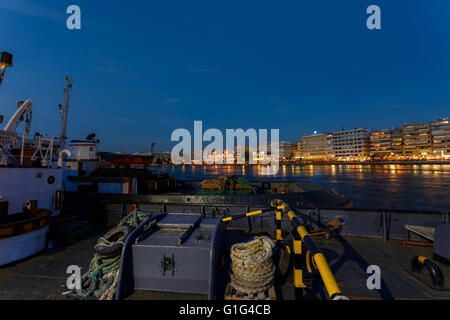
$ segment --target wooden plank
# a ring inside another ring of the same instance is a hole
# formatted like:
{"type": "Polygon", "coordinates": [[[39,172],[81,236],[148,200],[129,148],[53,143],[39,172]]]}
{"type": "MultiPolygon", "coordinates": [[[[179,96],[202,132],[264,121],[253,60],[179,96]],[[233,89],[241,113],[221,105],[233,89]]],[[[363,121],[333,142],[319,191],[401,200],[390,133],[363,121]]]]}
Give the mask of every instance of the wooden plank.
{"type": "Polygon", "coordinates": [[[431,241],[434,241],[435,233],[435,228],[433,227],[429,227],[410,225],[406,225],[403,227],[408,230],[427,239],[431,241]]]}

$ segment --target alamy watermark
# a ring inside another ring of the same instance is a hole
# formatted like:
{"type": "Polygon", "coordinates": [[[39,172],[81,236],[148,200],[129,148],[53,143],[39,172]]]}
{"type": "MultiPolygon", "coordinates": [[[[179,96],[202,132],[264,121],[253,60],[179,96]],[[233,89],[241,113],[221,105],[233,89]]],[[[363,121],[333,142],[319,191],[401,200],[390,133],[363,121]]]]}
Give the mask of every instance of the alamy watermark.
{"type": "Polygon", "coordinates": [[[81,28],[81,10],[79,6],[77,5],[71,5],[67,7],[66,12],[69,15],[66,20],[66,25],[69,30],[80,30],[81,28]]]}
{"type": "MultiPolygon", "coordinates": [[[[70,15],[66,18],[66,25],[69,30],[81,30],[81,8],[77,5],[69,5],[66,10],[66,14],[70,15]]],[[[381,28],[381,8],[377,5],[369,5],[366,10],[366,14],[370,14],[366,21],[366,25],[369,30],[375,30],[373,29],[380,30],[381,28]]]]}
{"type": "Polygon", "coordinates": [[[367,18],[366,23],[366,25],[369,30],[375,30],[373,29],[380,30],[381,28],[381,10],[379,6],[375,5],[371,5],[367,8],[366,13],[368,14],[372,14],[367,18]]]}
{"type": "Polygon", "coordinates": [[[379,266],[377,265],[371,265],[367,267],[366,273],[370,275],[366,281],[366,285],[369,290],[373,290],[375,289],[380,290],[381,288],[381,270],[379,266]]]}
{"type": "Polygon", "coordinates": [[[71,265],[67,267],[66,272],[66,273],[71,275],[67,278],[66,284],[67,288],[71,290],[81,290],[81,269],[79,266],[75,265],[71,265]]]}
{"type": "Polygon", "coordinates": [[[246,130],[240,129],[226,129],[225,134],[225,149],[224,146],[224,135],[219,129],[211,128],[203,132],[203,125],[202,121],[194,121],[194,127],[193,144],[191,132],[185,128],[181,128],[174,130],[171,136],[171,141],[180,142],[174,146],[171,152],[171,159],[174,164],[246,164],[256,164],[269,165],[269,169],[261,174],[272,175],[278,173],[279,165],[279,129],[270,129],[270,142],[268,142],[268,129],[259,129],[258,131],[252,128],[246,130]],[[204,148],[203,147],[203,142],[212,142],[204,148]],[[245,144],[248,139],[248,146],[245,144]]]}

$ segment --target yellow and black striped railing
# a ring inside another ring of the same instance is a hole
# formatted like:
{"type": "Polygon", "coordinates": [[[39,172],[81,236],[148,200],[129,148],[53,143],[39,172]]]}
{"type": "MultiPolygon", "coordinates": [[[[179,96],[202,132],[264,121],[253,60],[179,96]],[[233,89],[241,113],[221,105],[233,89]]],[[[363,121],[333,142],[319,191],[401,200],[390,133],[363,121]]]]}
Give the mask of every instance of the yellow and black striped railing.
{"type": "Polygon", "coordinates": [[[223,223],[224,222],[227,222],[243,218],[257,215],[265,213],[274,211],[273,208],[266,208],[268,209],[263,209],[250,212],[243,214],[226,217],[222,218],[223,223]]]}
{"type": "Polygon", "coordinates": [[[222,222],[227,222],[253,216],[275,211],[275,222],[276,228],[275,233],[277,245],[281,248],[283,244],[282,229],[282,215],[286,214],[289,218],[293,228],[292,237],[293,235],[293,248],[286,247],[286,251],[293,254],[294,278],[295,295],[297,299],[302,299],[303,295],[303,290],[308,288],[304,281],[304,270],[309,275],[313,275],[319,273],[326,289],[329,297],[334,300],[347,300],[348,298],[342,294],[324,255],[316,245],[306,229],[299,220],[293,211],[288,207],[286,203],[281,200],[271,200],[271,208],[269,208],[253,211],[242,214],[222,218],[222,222]]]}
{"type": "Polygon", "coordinates": [[[294,282],[296,297],[297,299],[301,299],[303,295],[303,289],[308,287],[304,284],[303,277],[303,267],[305,264],[309,272],[313,272],[313,269],[317,269],[326,289],[330,299],[349,299],[343,295],[339,287],[323,253],[322,253],[313,240],[306,229],[299,220],[295,214],[294,211],[289,208],[286,203],[281,200],[272,200],[271,205],[276,208],[277,216],[276,229],[277,241],[281,241],[281,214],[287,214],[293,227],[293,249],[294,257],[293,261],[294,267],[294,282]]]}

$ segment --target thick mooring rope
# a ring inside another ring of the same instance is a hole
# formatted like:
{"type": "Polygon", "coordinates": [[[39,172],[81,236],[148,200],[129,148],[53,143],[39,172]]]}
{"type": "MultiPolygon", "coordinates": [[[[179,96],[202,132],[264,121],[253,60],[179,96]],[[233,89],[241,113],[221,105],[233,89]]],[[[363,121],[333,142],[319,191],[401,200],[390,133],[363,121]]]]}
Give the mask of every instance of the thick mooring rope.
{"type": "Polygon", "coordinates": [[[250,242],[234,244],[231,248],[230,254],[232,262],[230,277],[231,279],[231,285],[238,291],[248,294],[254,294],[262,292],[268,289],[272,286],[274,281],[275,267],[272,258],[274,243],[269,237],[264,236],[256,238],[250,242]]]}
{"type": "MultiPolygon", "coordinates": [[[[87,299],[92,295],[101,300],[112,300],[118,283],[119,275],[119,270],[121,258],[121,251],[115,257],[108,257],[102,256],[96,253],[90,263],[89,271],[84,274],[81,278],[82,289],[65,292],[64,295],[72,296],[78,299],[87,299]]],[[[126,225],[135,228],[153,214],[144,212],[137,210],[135,210],[131,212],[119,222],[118,226],[122,226],[126,225]]],[[[96,247],[99,246],[103,247],[116,245],[118,243],[124,244],[125,236],[123,236],[114,241],[109,241],[100,236],[96,247]]]]}

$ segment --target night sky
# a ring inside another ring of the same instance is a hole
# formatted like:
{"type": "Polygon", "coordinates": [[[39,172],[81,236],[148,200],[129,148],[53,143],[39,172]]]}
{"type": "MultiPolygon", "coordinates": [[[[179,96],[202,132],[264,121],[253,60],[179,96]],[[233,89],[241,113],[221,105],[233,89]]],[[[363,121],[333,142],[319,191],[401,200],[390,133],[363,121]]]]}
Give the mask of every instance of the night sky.
{"type": "Polygon", "coordinates": [[[102,151],[148,151],[153,141],[157,151],[167,151],[171,149],[170,134],[177,128],[193,129],[193,120],[203,120],[203,128],[256,128],[280,128],[280,140],[299,140],[302,134],[310,134],[314,131],[333,131],[365,126],[371,129],[398,127],[403,123],[423,123],[450,116],[450,0],[328,1],[169,1],[111,1],[75,0],[70,2],[58,0],[0,0],[0,50],[14,53],[14,66],[7,70],[4,82],[0,89],[0,112],[7,119],[14,111],[18,100],[33,99],[33,131],[59,136],[60,124],[57,104],[62,104],[65,75],[69,74],[74,80],[70,104],[68,138],[84,138],[91,132],[97,133],[102,151]],[[80,5],[82,17],[82,30],[69,31],[66,27],[66,7],[72,4],[80,5]],[[381,30],[367,30],[366,25],[366,9],[371,3],[381,7],[381,30]]]}

